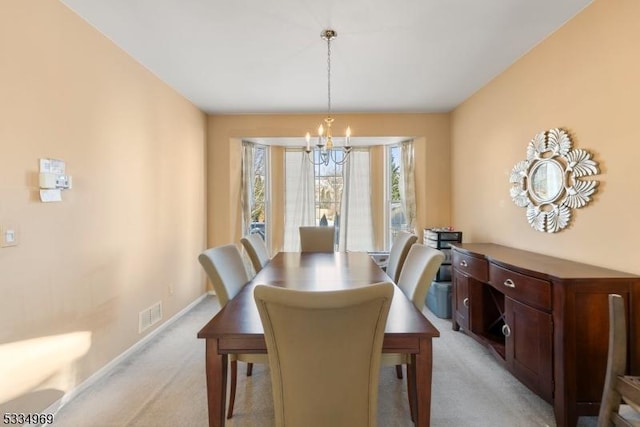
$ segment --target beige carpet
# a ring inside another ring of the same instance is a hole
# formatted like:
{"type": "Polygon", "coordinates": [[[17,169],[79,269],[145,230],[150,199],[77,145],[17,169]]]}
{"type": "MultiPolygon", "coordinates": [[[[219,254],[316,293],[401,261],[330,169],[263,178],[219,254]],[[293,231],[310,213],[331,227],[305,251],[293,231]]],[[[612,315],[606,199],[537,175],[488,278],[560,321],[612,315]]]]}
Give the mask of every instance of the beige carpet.
{"type": "MultiPolygon", "coordinates": [[[[207,298],[157,336],[142,350],[133,355],[97,383],[59,410],[52,425],[60,427],[115,426],[195,426],[207,426],[207,417],[204,366],[204,341],[196,338],[197,331],[219,310],[215,296],[207,298]]],[[[483,347],[462,333],[451,331],[451,321],[437,318],[426,308],[425,313],[441,333],[441,337],[434,340],[434,363],[431,425],[435,427],[514,427],[555,426],[552,407],[532,393],[503,369],[483,347]]],[[[256,365],[252,377],[245,377],[245,366],[240,364],[239,379],[234,416],[227,424],[232,427],[249,426],[273,426],[273,416],[269,372],[265,367],[256,365]]],[[[396,380],[394,367],[384,367],[381,372],[378,417],[378,425],[382,427],[395,427],[414,426],[409,417],[405,381],[396,380]]],[[[579,425],[583,427],[595,426],[594,419],[581,419],[579,425]]]]}

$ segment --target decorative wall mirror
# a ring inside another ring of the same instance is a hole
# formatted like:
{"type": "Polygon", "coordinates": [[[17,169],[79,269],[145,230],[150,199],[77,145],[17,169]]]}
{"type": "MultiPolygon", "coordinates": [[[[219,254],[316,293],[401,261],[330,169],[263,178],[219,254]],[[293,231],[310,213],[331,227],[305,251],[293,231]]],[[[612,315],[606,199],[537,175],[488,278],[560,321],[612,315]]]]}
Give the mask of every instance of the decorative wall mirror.
{"type": "Polygon", "coordinates": [[[553,233],[568,227],[573,209],[581,208],[587,204],[596,190],[597,181],[580,179],[586,176],[598,175],[599,171],[597,163],[591,159],[591,155],[588,151],[580,149],[572,149],[572,142],[569,134],[563,129],[555,128],[537,134],[527,145],[527,159],[519,162],[513,168],[510,175],[510,194],[513,201],[517,206],[526,208],[526,216],[531,227],[538,231],[553,233]]]}

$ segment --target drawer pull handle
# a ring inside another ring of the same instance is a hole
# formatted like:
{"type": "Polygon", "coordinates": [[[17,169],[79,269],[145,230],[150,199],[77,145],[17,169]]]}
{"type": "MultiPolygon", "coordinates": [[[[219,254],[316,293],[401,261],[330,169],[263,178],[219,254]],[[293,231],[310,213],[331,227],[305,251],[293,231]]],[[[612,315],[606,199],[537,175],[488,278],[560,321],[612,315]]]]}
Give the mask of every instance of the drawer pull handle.
{"type": "Polygon", "coordinates": [[[506,286],[511,288],[515,288],[516,285],[512,279],[507,279],[502,283],[506,286]]]}
{"type": "Polygon", "coordinates": [[[467,309],[469,306],[469,298],[464,298],[463,300],[463,304],[467,309]]]}
{"type": "Polygon", "coordinates": [[[509,337],[511,335],[511,331],[509,326],[506,324],[502,326],[502,332],[505,337],[509,337]]]}
{"type": "Polygon", "coordinates": [[[460,266],[465,267],[469,266],[468,265],[468,262],[467,264],[466,260],[462,260],[460,263],[460,266]]]}

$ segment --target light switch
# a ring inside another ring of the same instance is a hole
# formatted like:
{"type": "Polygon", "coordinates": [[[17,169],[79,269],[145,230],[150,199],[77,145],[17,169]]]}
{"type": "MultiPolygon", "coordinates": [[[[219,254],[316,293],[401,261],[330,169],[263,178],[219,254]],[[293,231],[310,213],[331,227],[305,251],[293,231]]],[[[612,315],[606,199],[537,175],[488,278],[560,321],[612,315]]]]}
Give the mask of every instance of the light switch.
{"type": "Polygon", "coordinates": [[[5,247],[16,246],[18,243],[18,236],[17,229],[12,226],[0,226],[0,247],[5,247]]]}

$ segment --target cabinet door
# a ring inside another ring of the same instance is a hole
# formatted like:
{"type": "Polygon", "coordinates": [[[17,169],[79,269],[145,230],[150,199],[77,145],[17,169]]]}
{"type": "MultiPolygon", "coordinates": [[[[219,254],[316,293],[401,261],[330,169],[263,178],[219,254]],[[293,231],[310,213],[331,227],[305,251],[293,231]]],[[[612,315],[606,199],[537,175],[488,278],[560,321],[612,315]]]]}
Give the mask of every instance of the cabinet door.
{"type": "Polygon", "coordinates": [[[469,320],[469,308],[470,304],[469,299],[469,277],[461,273],[454,268],[453,270],[452,283],[452,293],[453,317],[452,328],[457,331],[461,327],[466,330],[469,330],[470,323],[469,320]]]}
{"type": "Polygon", "coordinates": [[[553,382],[552,345],[553,339],[552,316],[545,312],[532,308],[507,297],[505,297],[505,325],[503,329],[505,336],[505,359],[507,367],[518,379],[549,402],[553,402],[553,382]]]}

